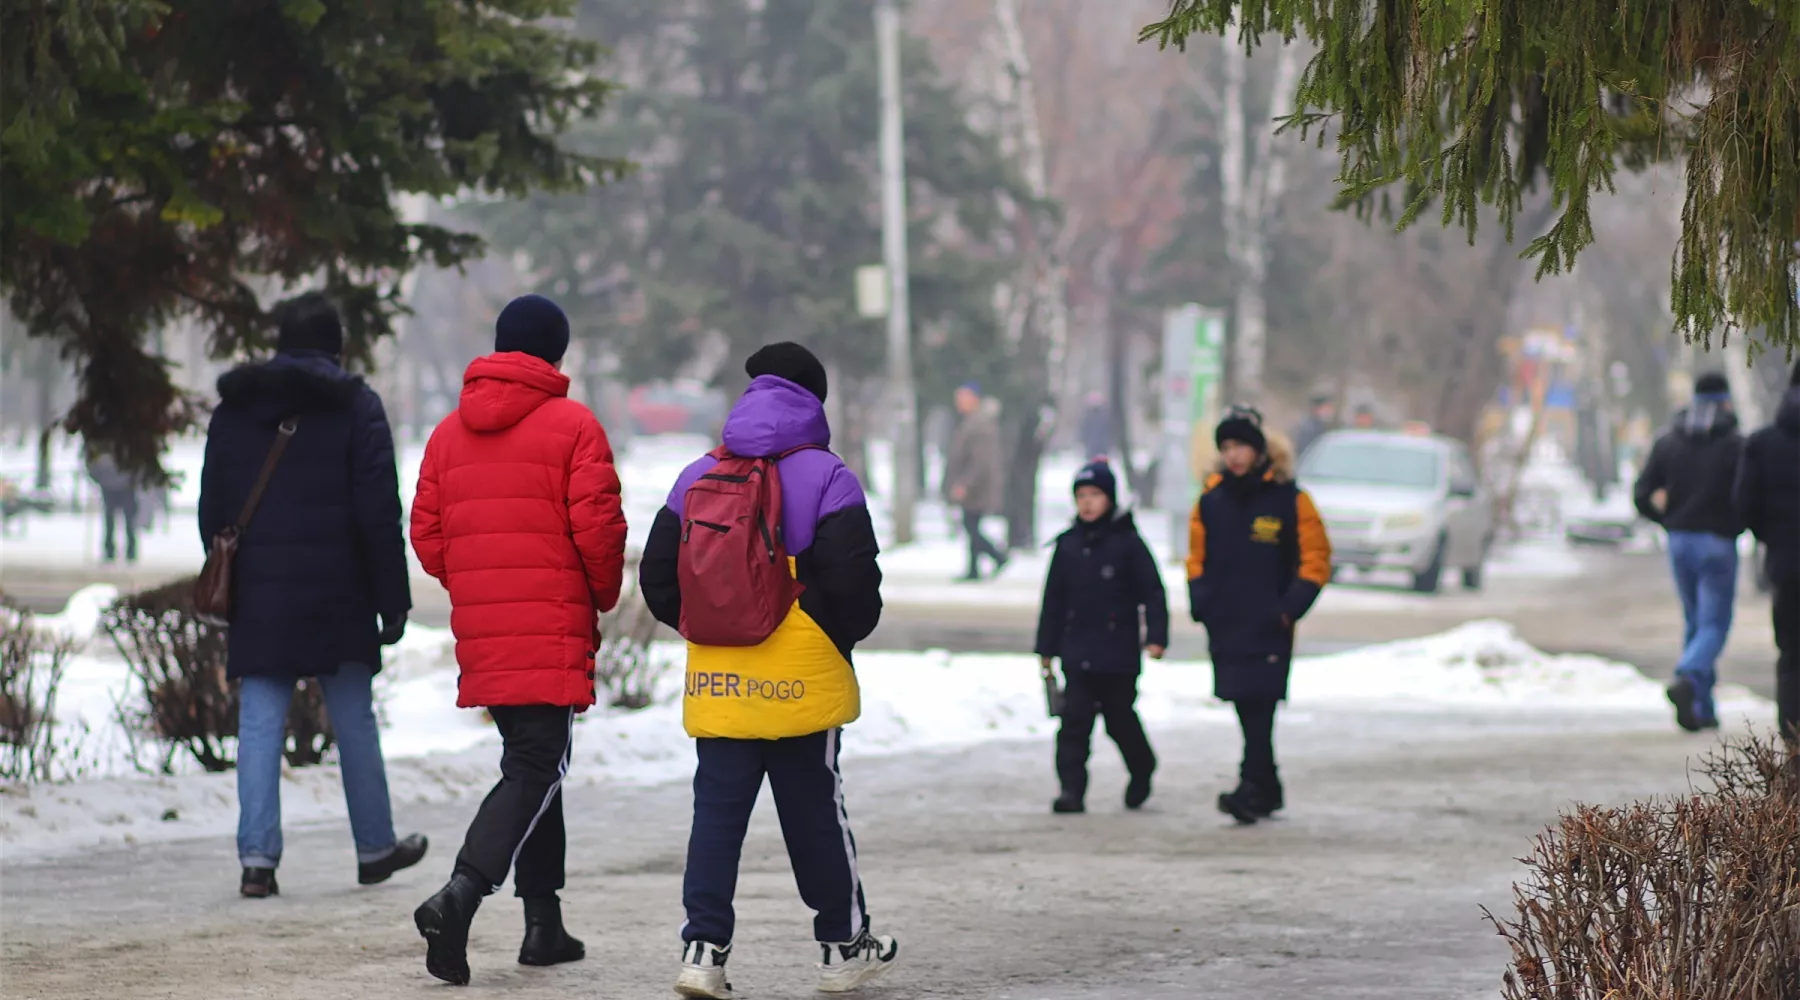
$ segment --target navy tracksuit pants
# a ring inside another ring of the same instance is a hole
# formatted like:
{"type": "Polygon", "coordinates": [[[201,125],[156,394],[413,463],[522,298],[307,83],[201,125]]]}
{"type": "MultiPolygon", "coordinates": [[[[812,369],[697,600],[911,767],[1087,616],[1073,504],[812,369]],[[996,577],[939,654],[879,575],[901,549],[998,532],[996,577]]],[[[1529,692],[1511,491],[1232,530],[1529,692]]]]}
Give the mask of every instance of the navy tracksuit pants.
{"type": "Polygon", "coordinates": [[[784,838],[801,898],[815,913],[815,938],[822,943],[853,942],[868,925],[854,842],[848,821],[838,761],[840,729],[780,740],[697,739],[698,762],[694,782],[694,812],[682,896],[687,917],[682,929],[683,941],[727,945],[733,940],[735,918],[733,904],[743,843],[765,774],[771,785],[784,838]]]}

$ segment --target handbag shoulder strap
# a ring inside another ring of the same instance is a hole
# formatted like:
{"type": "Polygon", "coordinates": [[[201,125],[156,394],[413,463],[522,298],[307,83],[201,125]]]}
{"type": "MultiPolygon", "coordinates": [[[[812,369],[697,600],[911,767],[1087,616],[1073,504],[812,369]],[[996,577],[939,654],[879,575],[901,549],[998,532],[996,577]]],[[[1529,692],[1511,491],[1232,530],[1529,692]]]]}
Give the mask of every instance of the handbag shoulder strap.
{"type": "Polygon", "coordinates": [[[289,418],[280,424],[276,438],[269,451],[255,481],[235,526],[239,534],[247,528],[262,498],[281,456],[297,429],[296,418],[289,418]]]}

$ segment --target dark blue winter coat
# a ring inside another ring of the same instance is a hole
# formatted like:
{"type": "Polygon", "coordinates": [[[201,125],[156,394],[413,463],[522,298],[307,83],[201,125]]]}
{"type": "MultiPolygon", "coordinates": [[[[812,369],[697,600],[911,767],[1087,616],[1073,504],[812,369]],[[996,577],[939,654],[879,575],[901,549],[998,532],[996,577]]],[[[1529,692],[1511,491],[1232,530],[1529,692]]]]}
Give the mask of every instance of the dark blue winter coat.
{"type": "Polygon", "coordinates": [[[1165,591],[1155,559],[1138,532],[1130,512],[1121,512],[1095,523],[1077,522],[1057,538],[1046,581],[1035,647],[1038,656],[1061,658],[1066,671],[1135,674],[1141,669],[1141,650],[1145,645],[1167,646],[1169,621],[1165,591]]]}
{"type": "Polygon", "coordinates": [[[1274,455],[1275,461],[1240,479],[1217,474],[1211,477],[1190,519],[1188,570],[1191,614],[1207,628],[1217,698],[1229,701],[1272,701],[1286,699],[1296,624],[1308,612],[1331,575],[1331,548],[1324,525],[1308,494],[1292,482],[1291,459],[1284,448],[1274,455]]]}
{"type": "Polygon", "coordinates": [[[229,371],[217,382],[221,399],[209,426],[201,484],[199,527],[203,544],[237,519],[284,418],[294,417],[298,426],[241,541],[233,572],[232,610],[228,638],[229,676],[301,677],[335,673],[341,663],[360,663],[379,670],[378,617],[395,621],[411,609],[394,444],[382,404],[376,392],[325,355],[297,352],[229,371]]]}
{"type": "Polygon", "coordinates": [[[1749,436],[1742,451],[1733,494],[1737,516],[1767,548],[1767,568],[1769,579],[1781,585],[1800,585],[1800,383],[1787,390],[1773,423],[1749,436]]]}

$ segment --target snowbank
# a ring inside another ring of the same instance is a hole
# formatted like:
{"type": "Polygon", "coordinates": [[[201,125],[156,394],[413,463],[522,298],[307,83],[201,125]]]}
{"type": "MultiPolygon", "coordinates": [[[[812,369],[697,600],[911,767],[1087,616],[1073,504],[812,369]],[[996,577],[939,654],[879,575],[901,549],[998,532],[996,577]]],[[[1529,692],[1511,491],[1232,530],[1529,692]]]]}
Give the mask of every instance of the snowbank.
{"type": "MultiPolygon", "coordinates": [[[[1549,656],[1522,642],[1507,623],[1481,620],[1443,635],[1296,661],[1291,693],[1299,711],[1287,717],[1287,725],[1304,725],[1308,716],[1378,704],[1386,710],[1511,712],[1523,726],[1554,715],[1558,728],[1573,719],[1656,728],[1669,726],[1661,686],[1628,665],[1587,656],[1549,656]]],[[[0,788],[0,841],[8,858],[146,841],[229,833],[235,826],[234,775],[188,773],[155,777],[132,773],[112,709],[128,682],[122,662],[93,649],[74,664],[59,714],[91,729],[82,759],[99,777],[34,787],[0,788]]],[[[870,652],[858,656],[865,713],[847,732],[843,750],[850,756],[950,749],[993,740],[1042,739],[1051,733],[1034,659],[1021,656],[870,652]]],[[[396,805],[457,800],[484,795],[496,773],[499,743],[478,713],[454,709],[455,675],[446,633],[416,626],[393,652],[380,681],[391,792],[396,805]]],[[[692,770],[692,745],[680,729],[680,675],[670,671],[650,708],[632,714],[600,709],[580,718],[571,782],[646,784],[681,779],[692,770]]],[[[1211,698],[1211,672],[1204,663],[1156,663],[1144,673],[1140,706],[1150,726],[1231,725],[1229,709],[1211,698]]],[[[335,767],[285,771],[282,804],[287,823],[342,822],[343,804],[335,767]]],[[[1725,718],[1767,724],[1768,704],[1739,688],[1726,687],[1719,691],[1725,718]]],[[[677,660],[681,650],[663,646],[657,655],[677,660]]]]}

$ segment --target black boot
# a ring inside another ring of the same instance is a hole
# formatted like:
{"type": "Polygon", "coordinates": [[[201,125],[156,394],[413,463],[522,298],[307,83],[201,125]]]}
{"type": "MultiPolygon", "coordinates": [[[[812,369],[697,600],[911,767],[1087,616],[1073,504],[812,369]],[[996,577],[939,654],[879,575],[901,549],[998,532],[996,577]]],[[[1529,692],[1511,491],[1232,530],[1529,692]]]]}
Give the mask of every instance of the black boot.
{"type": "Polygon", "coordinates": [[[249,898],[265,898],[280,895],[275,870],[271,868],[245,867],[242,872],[240,887],[240,895],[249,898]]]}
{"type": "Polygon", "coordinates": [[[1247,782],[1241,782],[1235,790],[1219,795],[1217,802],[1219,811],[1230,816],[1240,824],[1249,826],[1269,814],[1262,809],[1261,793],[1255,786],[1247,782]]]}
{"type": "Polygon", "coordinates": [[[1128,810],[1139,810],[1150,797],[1152,789],[1152,775],[1150,770],[1131,776],[1124,795],[1124,804],[1128,810]]]}
{"type": "Polygon", "coordinates": [[[1064,791],[1053,803],[1052,808],[1053,812],[1059,814],[1076,814],[1085,812],[1083,797],[1079,794],[1068,791],[1064,791]]]}
{"type": "Polygon", "coordinates": [[[428,838],[421,834],[413,834],[399,841],[389,855],[376,861],[358,864],[358,882],[363,885],[374,885],[385,881],[397,872],[418,864],[426,855],[429,844],[428,838]]]}
{"type": "Polygon", "coordinates": [[[458,871],[442,889],[415,910],[415,925],[427,944],[427,970],[436,978],[457,985],[467,985],[470,980],[467,952],[469,930],[476,911],[487,889],[468,874],[458,871]]]}
{"type": "Polygon", "coordinates": [[[518,960],[519,964],[530,966],[548,966],[582,960],[586,954],[583,943],[567,933],[563,926],[559,899],[555,895],[545,898],[528,898],[523,900],[526,928],[518,960]]]}
{"type": "Polygon", "coordinates": [[[1285,804],[1283,787],[1276,771],[1271,771],[1254,783],[1258,791],[1257,804],[1265,817],[1283,809],[1285,804]]]}

